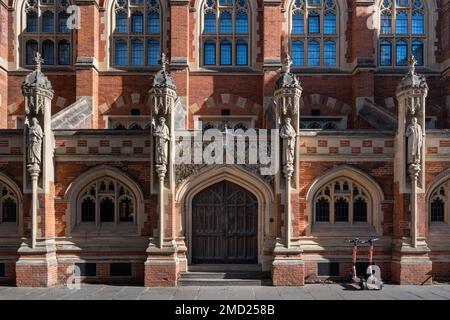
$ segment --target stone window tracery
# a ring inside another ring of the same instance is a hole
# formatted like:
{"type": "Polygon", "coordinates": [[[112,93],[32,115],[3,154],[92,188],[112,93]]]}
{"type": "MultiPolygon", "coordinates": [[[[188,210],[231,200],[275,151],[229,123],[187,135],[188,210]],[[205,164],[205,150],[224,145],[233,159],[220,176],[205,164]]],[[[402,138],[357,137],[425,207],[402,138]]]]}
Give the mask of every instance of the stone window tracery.
{"type": "Polygon", "coordinates": [[[423,66],[425,59],[425,49],[426,37],[425,22],[426,8],[423,0],[382,0],[380,4],[379,17],[380,26],[379,31],[379,66],[406,66],[408,58],[412,53],[417,61],[417,65],[423,66]]]}
{"type": "Polygon", "coordinates": [[[250,15],[249,6],[246,0],[206,0],[203,6],[203,10],[202,14],[203,20],[201,36],[201,64],[206,67],[211,66],[246,66],[250,65],[250,28],[249,21],[250,15]]]}
{"type": "Polygon", "coordinates": [[[337,59],[336,55],[338,42],[338,35],[336,19],[338,13],[338,9],[334,0],[294,0],[291,6],[291,22],[290,35],[291,53],[293,66],[302,67],[317,67],[322,66],[329,67],[333,67],[337,65],[337,59]]]}
{"type": "Polygon", "coordinates": [[[161,7],[158,0],[116,0],[113,11],[112,50],[112,65],[117,67],[132,66],[154,66],[158,65],[161,49],[161,7]]]}
{"type": "Polygon", "coordinates": [[[72,31],[67,25],[69,17],[67,9],[70,4],[69,0],[26,0],[24,7],[25,15],[24,24],[22,28],[23,32],[22,38],[23,44],[21,64],[25,66],[29,66],[34,65],[34,59],[36,52],[40,52],[42,56],[44,65],[68,65],[72,64],[72,31]]]}
{"type": "Polygon", "coordinates": [[[314,222],[317,223],[366,223],[371,221],[370,200],[369,194],[366,189],[352,180],[347,178],[338,178],[324,185],[316,194],[314,202],[314,222]]]}
{"type": "Polygon", "coordinates": [[[18,220],[18,203],[17,198],[13,191],[5,184],[0,181],[0,225],[6,223],[12,223],[16,224],[18,220]]]}
{"type": "Polygon", "coordinates": [[[87,185],[81,192],[78,197],[77,203],[78,203],[77,224],[88,224],[99,225],[103,223],[111,223],[115,224],[128,223],[136,223],[136,198],[129,188],[122,183],[112,178],[106,177],[97,180],[87,185]]]}
{"type": "Polygon", "coordinates": [[[449,194],[448,192],[449,188],[450,180],[449,180],[434,189],[429,200],[429,220],[431,224],[438,223],[448,223],[449,221],[448,207],[449,199],[449,194]]]}

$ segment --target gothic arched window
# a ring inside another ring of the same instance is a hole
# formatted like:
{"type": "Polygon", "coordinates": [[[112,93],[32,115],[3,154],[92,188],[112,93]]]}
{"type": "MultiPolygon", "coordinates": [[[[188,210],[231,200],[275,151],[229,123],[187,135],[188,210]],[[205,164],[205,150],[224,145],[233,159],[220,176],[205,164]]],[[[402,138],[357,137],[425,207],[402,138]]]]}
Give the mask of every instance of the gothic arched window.
{"type": "Polygon", "coordinates": [[[117,67],[132,66],[153,66],[158,65],[161,49],[161,8],[158,0],[116,0],[113,12],[112,24],[113,28],[112,33],[112,65],[117,67]]]}
{"type": "Polygon", "coordinates": [[[202,16],[203,20],[201,36],[201,64],[204,66],[246,66],[250,65],[250,24],[249,26],[250,12],[249,7],[246,0],[206,0],[203,6],[202,16]]]}
{"type": "Polygon", "coordinates": [[[136,203],[135,196],[127,186],[116,180],[111,178],[102,178],[87,185],[78,196],[77,204],[78,203],[77,223],[98,225],[104,223],[112,223],[116,224],[125,223],[136,223],[136,203]]]}
{"type": "Polygon", "coordinates": [[[21,64],[27,66],[34,65],[34,59],[36,52],[40,52],[44,61],[43,65],[68,65],[72,64],[72,29],[68,26],[69,20],[69,15],[66,10],[70,4],[69,0],[26,0],[24,8],[25,13],[22,40],[22,55],[21,64]]]}
{"type": "Polygon", "coordinates": [[[13,191],[6,185],[0,182],[0,225],[4,223],[12,223],[16,224],[18,220],[18,205],[17,198],[13,191]]]}
{"type": "Polygon", "coordinates": [[[434,189],[429,200],[429,220],[432,224],[435,223],[444,223],[449,221],[448,217],[449,217],[448,213],[449,193],[448,193],[450,181],[446,181],[446,182],[442,184],[438,187],[434,189]]]}
{"type": "Polygon", "coordinates": [[[382,0],[380,4],[379,17],[380,26],[379,31],[379,66],[406,66],[408,58],[412,53],[417,61],[417,65],[423,66],[425,59],[425,51],[426,35],[425,24],[426,8],[423,0],[382,0]]]}
{"type": "Polygon", "coordinates": [[[291,6],[290,49],[292,58],[293,66],[302,67],[316,67],[320,66],[331,67],[335,67],[337,63],[338,34],[337,27],[336,18],[338,14],[338,9],[335,0],[294,0],[291,6]]]}
{"type": "Polygon", "coordinates": [[[316,194],[314,202],[314,222],[342,223],[344,222],[351,223],[365,223],[369,222],[371,217],[370,206],[370,198],[368,192],[360,185],[351,179],[343,178],[339,178],[329,182],[320,189],[316,194]]]}

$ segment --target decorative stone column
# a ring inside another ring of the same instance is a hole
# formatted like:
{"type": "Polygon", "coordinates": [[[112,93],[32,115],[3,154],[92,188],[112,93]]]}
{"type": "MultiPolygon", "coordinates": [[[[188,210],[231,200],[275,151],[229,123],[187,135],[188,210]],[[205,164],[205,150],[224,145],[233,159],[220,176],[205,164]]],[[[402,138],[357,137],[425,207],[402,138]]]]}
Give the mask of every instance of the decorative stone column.
{"type": "Polygon", "coordinates": [[[280,133],[281,153],[279,161],[281,161],[284,174],[277,179],[280,183],[279,190],[284,191],[283,230],[280,232],[281,236],[277,241],[274,251],[274,259],[272,269],[272,280],[274,285],[304,285],[304,263],[302,259],[302,249],[298,238],[294,240],[292,227],[293,211],[299,209],[292,207],[291,195],[298,197],[297,187],[298,183],[298,155],[297,139],[299,127],[300,115],[300,101],[302,89],[298,80],[290,69],[292,62],[289,55],[284,62],[281,73],[275,85],[274,100],[275,98],[275,108],[274,112],[276,121],[276,127],[280,133]]]}
{"type": "Polygon", "coordinates": [[[393,280],[402,284],[418,284],[431,283],[431,262],[428,255],[429,249],[425,240],[425,232],[427,216],[425,193],[425,166],[426,162],[425,141],[425,110],[428,87],[424,77],[415,72],[416,59],[412,56],[409,60],[408,72],[398,85],[396,93],[398,104],[398,126],[396,136],[394,174],[395,201],[394,216],[394,241],[392,269],[392,276],[393,280]]]}
{"type": "MultiPolygon", "coordinates": [[[[36,63],[36,70],[28,74],[22,85],[22,90],[25,100],[25,118],[24,141],[25,146],[24,161],[24,192],[28,200],[31,219],[31,229],[27,238],[18,251],[19,258],[16,264],[16,277],[18,286],[49,286],[57,283],[57,263],[56,256],[54,216],[54,161],[53,157],[54,151],[54,138],[51,126],[51,103],[54,93],[50,82],[41,71],[41,64],[43,60],[38,52],[35,59],[36,63]]],[[[27,212],[27,206],[23,212],[27,212]]]]}
{"type": "Polygon", "coordinates": [[[147,251],[148,257],[145,263],[145,286],[172,286],[176,285],[178,276],[178,270],[177,245],[175,239],[173,221],[173,205],[171,199],[174,192],[174,163],[172,150],[174,150],[174,108],[178,98],[174,81],[166,68],[168,61],[164,53],[163,53],[160,60],[161,68],[156,74],[154,78],[152,87],[149,91],[150,100],[152,111],[153,160],[153,165],[157,177],[159,224],[158,231],[158,235],[151,238],[147,251]]]}

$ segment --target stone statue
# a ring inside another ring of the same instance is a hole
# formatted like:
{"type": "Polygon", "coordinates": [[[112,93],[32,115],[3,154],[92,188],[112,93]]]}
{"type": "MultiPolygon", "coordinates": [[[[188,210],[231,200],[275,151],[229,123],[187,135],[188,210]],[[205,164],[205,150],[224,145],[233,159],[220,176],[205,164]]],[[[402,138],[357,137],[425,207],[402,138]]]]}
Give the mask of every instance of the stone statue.
{"type": "Polygon", "coordinates": [[[166,119],[163,117],[159,117],[159,124],[155,128],[153,135],[156,141],[156,155],[155,157],[157,165],[166,165],[168,160],[168,145],[170,138],[170,131],[168,127],[165,123],[166,119]]]}
{"type": "Polygon", "coordinates": [[[31,120],[31,125],[27,120],[26,124],[28,128],[27,145],[27,158],[28,164],[35,164],[39,165],[41,164],[43,132],[41,127],[37,118],[33,117],[31,120]]]}
{"type": "Polygon", "coordinates": [[[421,160],[421,153],[424,134],[421,125],[417,121],[417,117],[412,117],[411,121],[406,130],[406,135],[408,138],[408,164],[419,164],[421,160]]]}
{"type": "Polygon", "coordinates": [[[284,121],[284,125],[282,127],[280,132],[280,136],[283,140],[285,142],[284,144],[285,150],[284,148],[285,154],[285,164],[294,164],[295,154],[296,135],[297,135],[295,128],[291,125],[291,119],[290,117],[286,117],[284,121]]]}

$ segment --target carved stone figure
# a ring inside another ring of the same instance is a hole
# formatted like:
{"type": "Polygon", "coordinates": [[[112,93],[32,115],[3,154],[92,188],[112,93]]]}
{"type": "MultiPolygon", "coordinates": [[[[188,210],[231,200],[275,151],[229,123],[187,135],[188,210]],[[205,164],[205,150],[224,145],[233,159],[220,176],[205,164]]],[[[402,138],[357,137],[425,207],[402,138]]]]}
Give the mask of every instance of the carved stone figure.
{"type": "Polygon", "coordinates": [[[156,141],[156,154],[155,158],[156,164],[161,165],[166,165],[168,160],[168,145],[170,138],[170,131],[168,127],[165,123],[166,119],[163,117],[159,117],[159,124],[155,128],[153,135],[156,141]]]}
{"type": "Polygon", "coordinates": [[[28,129],[27,146],[27,158],[28,164],[36,164],[40,166],[41,160],[43,133],[42,129],[37,118],[33,117],[31,120],[31,124],[27,122],[28,129]]]}
{"type": "Polygon", "coordinates": [[[284,143],[285,160],[285,164],[293,164],[294,162],[295,156],[295,152],[296,136],[297,134],[294,127],[291,124],[291,119],[290,117],[286,117],[283,125],[280,132],[280,137],[283,139],[284,143]]]}
{"type": "Polygon", "coordinates": [[[406,135],[408,138],[408,164],[416,164],[420,163],[421,159],[421,153],[424,133],[420,124],[418,124],[416,117],[412,117],[411,121],[406,130],[406,135]]]}

